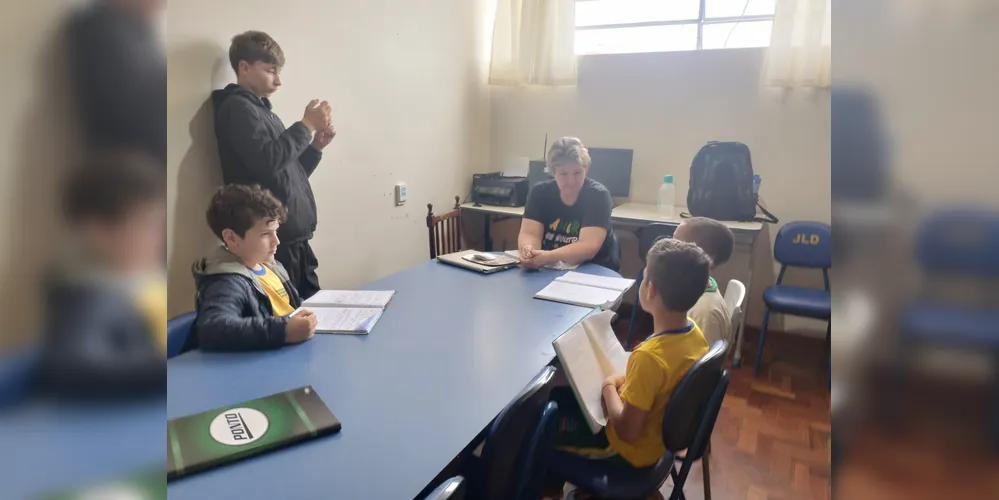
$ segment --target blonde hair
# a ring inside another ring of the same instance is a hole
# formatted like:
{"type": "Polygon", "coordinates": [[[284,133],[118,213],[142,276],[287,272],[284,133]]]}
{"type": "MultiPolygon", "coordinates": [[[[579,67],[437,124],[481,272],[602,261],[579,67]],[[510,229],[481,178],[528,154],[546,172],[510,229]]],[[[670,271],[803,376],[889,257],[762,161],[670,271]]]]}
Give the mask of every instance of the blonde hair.
{"type": "Polygon", "coordinates": [[[589,168],[591,160],[587,149],[579,139],[575,137],[563,137],[553,142],[547,153],[546,164],[546,172],[553,175],[555,167],[570,164],[578,165],[584,168],[589,168]]]}

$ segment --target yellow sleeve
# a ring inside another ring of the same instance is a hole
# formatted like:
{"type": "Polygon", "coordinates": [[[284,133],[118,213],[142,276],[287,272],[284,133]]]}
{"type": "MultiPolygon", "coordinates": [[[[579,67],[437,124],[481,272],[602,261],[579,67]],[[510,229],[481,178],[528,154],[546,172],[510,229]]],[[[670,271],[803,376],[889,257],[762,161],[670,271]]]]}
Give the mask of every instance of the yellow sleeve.
{"type": "Polygon", "coordinates": [[[623,401],[643,411],[651,411],[655,400],[665,382],[666,373],[663,368],[657,361],[654,356],[644,351],[636,350],[630,355],[625,376],[625,381],[620,394],[623,401]]]}

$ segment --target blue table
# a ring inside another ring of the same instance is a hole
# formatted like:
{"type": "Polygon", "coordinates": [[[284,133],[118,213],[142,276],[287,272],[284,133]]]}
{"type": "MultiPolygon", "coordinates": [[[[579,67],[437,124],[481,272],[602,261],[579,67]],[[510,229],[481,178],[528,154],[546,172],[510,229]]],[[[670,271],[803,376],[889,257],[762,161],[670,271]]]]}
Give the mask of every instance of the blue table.
{"type": "Polygon", "coordinates": [[[88,407],[39,401],[29,402],[0,414],[0,467],[3,471],[2,498],[35,498],[42,494],[94,487],[128,479],[134,475],[157,469],[165,472],[165,444],[164,421],[167,405],[161,400],[144,403],[107,404],[88,407]]]}
{"type": "MultiPolygon", "coordinates": [[[[394,298],[370,336],[318,335],[306,343],[269,352],[218,354],[191,352],[169,360],[169,419],[310,384],[343,422],[343,432],[169,483],[170,499],[231,498],[352,498],[402,499],[415,497],[555,355],[550,342],[586,315],[588,309],[531,298],[561,272],[511,270],[488,276],[430,261],[362,287],[371,290],[397,290],[394,298]]],[[[588,264],[578,271],[616,277],[617,273],[588,264]]]]}

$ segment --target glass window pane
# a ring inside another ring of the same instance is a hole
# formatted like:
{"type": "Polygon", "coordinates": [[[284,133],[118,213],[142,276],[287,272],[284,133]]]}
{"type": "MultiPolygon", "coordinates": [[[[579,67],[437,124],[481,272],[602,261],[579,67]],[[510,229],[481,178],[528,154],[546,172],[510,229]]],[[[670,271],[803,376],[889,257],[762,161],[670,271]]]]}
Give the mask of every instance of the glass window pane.
{"type": "Polygon", "coordinates": [[[643,27],[576,30],[575,47],[576,54],[599,54],[652,52],[696,50],[697,40],[697,24],[692,24],[643,27]]]}
{"type": "Polygon", "coordinates": [[[705,18],[732,17],[749,16],[762,15],[775,15],[776,0],[706,0],[706,7],[705,18]]]}
{"type": "Polygon", "coordinates": [[[703,30],[702,49],[738,48],[769,47],[773,21],[755,21],[753,22],[721,23],[717,24],[704,24],[703,30]]]}
{"type": "Polygon", "coordinates": [[[575,21],[577,27],[664,21],[689,20],[698,20],[699,8],[699,0],[580,0],[576,2],[575,21]]]}

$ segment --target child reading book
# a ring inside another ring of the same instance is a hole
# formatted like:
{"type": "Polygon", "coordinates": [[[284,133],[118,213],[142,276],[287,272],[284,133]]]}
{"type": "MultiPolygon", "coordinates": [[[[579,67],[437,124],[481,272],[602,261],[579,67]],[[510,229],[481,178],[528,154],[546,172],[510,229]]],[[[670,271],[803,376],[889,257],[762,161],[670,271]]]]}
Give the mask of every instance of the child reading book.
{"type": "Polygon", "coordinates": [[[301,343],[312,337],[316,330],[317,319],[312,311],[302,309],[292,315],[302,302],[285,269],[274,257],[279,243],[277,231],[286,214],[286,209],[269,191],[256,186],[230,184],[219,189],[212,198],[206,215],[209,226],[222,243],[194,265],[193,270],[197,286],[197,319],[191,336],[202,350],[242,350],[276,348],[288,343],[301,343]]]}
{"type": "Polygon", "coordinates": [[[625,374],[613,373],[604,379],[601,391],[608,425],[596,434],[592,432],[571,387],[554,387],[551,396],[559,405],[561,416],[556,447],[595,459],[609,460],[636,467],[646,467],[655,464],[664,452],[661,434],[662,419],[673,390],[689,368],[710,349],[699,329],[687,316],[687,312],[700,298],[708,278],[710,259],[702,249],[693,244],[672,239],[662,239],[648,251],[645,273],[639,293],[641,307],[653,316],[655,331],[629,355],[625,374]]]}

